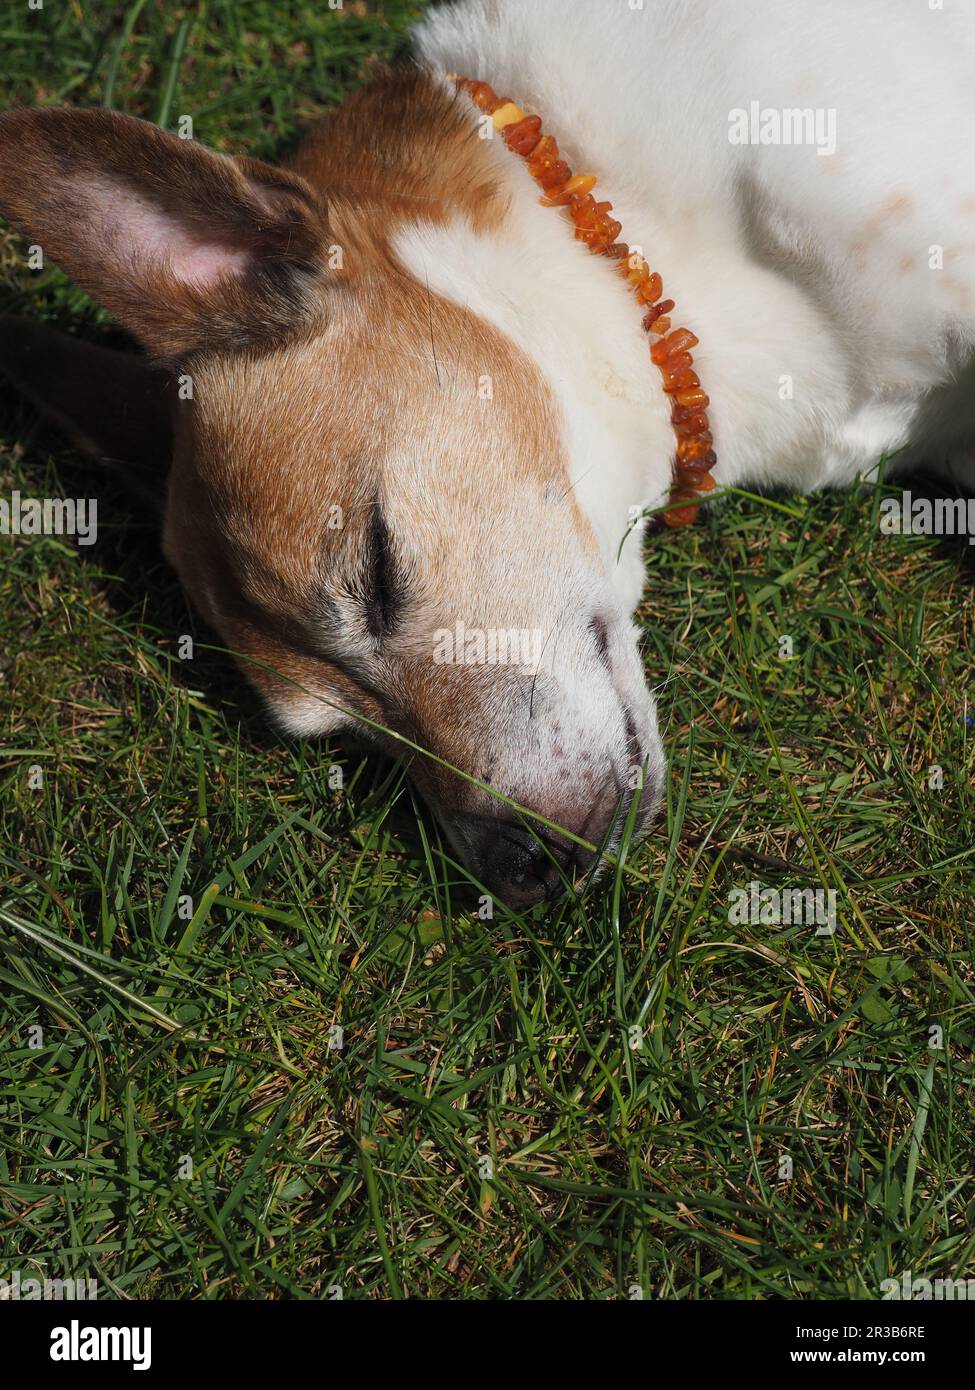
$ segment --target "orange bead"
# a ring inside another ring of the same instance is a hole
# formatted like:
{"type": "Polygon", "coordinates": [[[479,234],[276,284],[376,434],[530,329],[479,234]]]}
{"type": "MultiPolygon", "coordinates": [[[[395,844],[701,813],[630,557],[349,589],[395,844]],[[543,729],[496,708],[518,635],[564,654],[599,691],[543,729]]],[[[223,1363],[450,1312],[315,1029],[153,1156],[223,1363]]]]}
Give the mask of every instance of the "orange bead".
{"type": "Polygon", "coordinates": [[[687,391],[678,393],[676,398],[681,405],[703,408],[710,404],[709,398],[703,390],[699,388],[695,388],[687,391]]]}
{"type": "Polygon", "coordinates": [[[553,162],[559,159],[558,145],[552,136],[547,135],[542,137],[532,156],[532,166],[539,165],[545,162],[553,162]]]}
{"type": "Polygon", "coordinates": [[[561,159],[556,141],[550,136],[544,136],[532,152],[528,166],[530,173],[545,189],[563,185],[571,176],[571,171],[567,163],[561,159]]]}
{"type": "Polygon", "coordinates": [[[668,339],[668,350],[672,352],[684,350],[689,350],[698,345],[699,340],[691,331],[685,328],[677,328],[668,339]]]}
{"type": "Polygon", "coordinates": [[[678,439],[685,438],[708,436],[707,442],[709,447],[712,442],[708,429],[707,416],[701,411],[700,413],[692,413],[689,417],[679,421],[673,421],[678,439]]]}
{"type": "MultiPolygon", "coordinates": [[[[659,301],[649,310],[642,320],[643,326],[646,331],[650,331],[656,321],[669,313],[675,306],[675,302],[670,299],[659,301]]],[[[688,354],[688,363],[689,365],[690,359],[688,354]]]]}
{"type": "Polygon", "coordinates": [[[689,368],[683,368],[676,372],[671,372],[665,369],[662,373],[665,392],[675,394],[686,393],[695,388],[700,387],[700,380],[695,372],[689,368]]]}
{"type": "Polygon", "coordinates": [[[612,234],[601,231],[597,231],[594,235],[593,239],[588,242],[589,250],[594,254],[606,255],[612,240],[612,234]]]}
{"type": "Polygon", "coordinates": [[[542,173],[536,176],[539,183],[546,191],[562,187],[571,175],[571,170],[566,162],[558,160],[542,173]]]}
{"type": "Polygon", "coordinates": [[[656,334],[661,335],[667,334],[671,326],[671,319],[665,315],[651,325],[651,331],[656,334]]]}
{"type": "Polygon", "coordinates": [[[492,115],[492,123],[497,130],[502,131],[508,126],[524,120],[525,113],[513,102],[505,98],[492,115]]]}
{"type": "Polygon", "coordinates": [[[681,439],[677,446],[677,456],[683,462],[693,461],[698,459],[702,459],[709,450],[709,445],[698,438],[681,439]]]}
{"type": "Polygon", "coordinates": [[[696,498],[701,495],[697,484],[706,475],[693,464],[689,465],[676,460],[674,464],[674,487],[683,494],[690,494],[696,498]]]}
{"type": "Polygon", "coordinates": [[[656,301],[660,298],[663,288],[662,279],[658,272],[652,272],[641,288],[641,298],[642,302],[651,303],[656,301]]]}
{"type": "Polygon", "coordinates": [[[662,518],[666,526],[672,529],[678,529],[693,524],[698,514],[699,507],[695,505],[680,507],[671,507],[662,513],[662,518]]]}
{"type": "Polygon", "coordinates": [[[585,243],[593,254],[603,254],[607,251],[615,233],[610,229],[608,230],[598,226],[593,228],[577,228],[575,235],[576,239],[585,243]]]}
{"type": "Polygon", "coordinates": [[[554,188],[549,195],[541,200],[544,206],[565,206],[573,202],[577,198],[582,197],[589,193],[596,183],[595,175],[571,175],[562,188],[554,188]]]}
{"type": "Polygon", "coordinates": [[[692,460],[678,460],[676,467],[678,474],[683,474],[684,482],[693,482],[696,487],[697,480],[709,474],[709,470],[713,466],[716,459],[709,460],[707,454],[692,460]]]}
{"type": "Polygon", "coordinates": [[[536,115],[531,115],[504,128],[503,135],[505,142],[514,152],[524,156],[530,155],[540,141],[541,119],[536,115]]]}
{"type": "Polygon", "coordinates": [[[501,104],[500,100],[487,82],[473,82],[466,85],[474,102],[483,113],[490,114],[501,104]]]}
{"type": "Polygon", "coordinates": [[[688,368],[693,366],[693,359],[691,353],[686,352],[671,353],[665,359],[667,370],[674,371],[684,368],[688,368]]]}
{"type": "Polygon", "coordinates": [[[570,206],[570,215],[577,225],[587,224],[593,217],[597,206],[591,194],[585,194],[574,198],[570,206]]]}
{"type": "Polygon", "coordinates": [[[573,196],[588,194],[597,182],[596,176],[591,174],[579,174],[571,177],[566,184],[565,191],[573,196]]]}

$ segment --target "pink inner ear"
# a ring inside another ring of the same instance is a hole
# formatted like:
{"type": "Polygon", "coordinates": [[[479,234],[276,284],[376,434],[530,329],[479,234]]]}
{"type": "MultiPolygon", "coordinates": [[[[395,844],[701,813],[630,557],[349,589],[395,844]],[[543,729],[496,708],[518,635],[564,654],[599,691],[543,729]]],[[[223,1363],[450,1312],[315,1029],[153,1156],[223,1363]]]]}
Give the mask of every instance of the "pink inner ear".
{"type": "Polygon", "coordinates": [[[94,205],[106,235],[124,255],[127,262],[136,264],[141,276],[148,276],[163,266],[167,267],[177,280],[196,289],[207,289],[226,276],[243,277],[252,261],[250,253],[214,238],[209,240],[180,223],[176,218],[154,207],[129,189],[99,181],[99,186],[93,189],[94,205]]]}
{"type": "Polygon", "coordinates": [[[204,288],[221,278],[230,275],[242,277],[248,268],[251,259],[248,253],[217,244],[194,243],[187,238],[180,238],[178,231],[176,238],[178,245],[171,245],[170,252],[172,269],[177,278],[197,288],[204,288]]]}

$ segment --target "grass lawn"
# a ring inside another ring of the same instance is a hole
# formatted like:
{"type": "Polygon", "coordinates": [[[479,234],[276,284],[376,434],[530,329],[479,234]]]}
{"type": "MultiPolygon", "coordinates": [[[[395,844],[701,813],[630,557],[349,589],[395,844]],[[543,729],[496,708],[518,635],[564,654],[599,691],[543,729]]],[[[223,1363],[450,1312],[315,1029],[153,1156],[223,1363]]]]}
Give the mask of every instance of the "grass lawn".
{"type": "MultiPolygon", "coordinates": [[[[102,1297],[589,1298],[877,1298],[884,1277],[975,1275],[973,726],[973,569],[968,548],[878,532],[879,494],[726,501],[693,530],[649,541],[644,650],[672,763],[664,814],[645,843],[583,900],[482,921],[464,896],[464,883],[395,767],[342,748],[288,742],[272,734],[230,660],[191,615],[160,553],[156,523],[5,390],[0,395],[0,495],[99,497],[99,544],[0,536],[0,1269],[99,1280],[102,1297]],[[837,930],[729,921],[729,895],[750,884],[835,891],[837,930]],[[194,660],[179,660],[181,634],[196,638],[194,660]]],[[[36,11],[8,6],[0,23],[0,103],[105,103],[172,127],[188,112],[201,141],[269,158],[291,146],[302,123],[353,89],[370,57],[401,51],[419,2],[208,0],[199,5],[75,0],[36,11]]],[[[29,272],[23,242],[0,230],[0,311],[35,316],[101,341],[106,318],[53,268],[29,272]]]]}

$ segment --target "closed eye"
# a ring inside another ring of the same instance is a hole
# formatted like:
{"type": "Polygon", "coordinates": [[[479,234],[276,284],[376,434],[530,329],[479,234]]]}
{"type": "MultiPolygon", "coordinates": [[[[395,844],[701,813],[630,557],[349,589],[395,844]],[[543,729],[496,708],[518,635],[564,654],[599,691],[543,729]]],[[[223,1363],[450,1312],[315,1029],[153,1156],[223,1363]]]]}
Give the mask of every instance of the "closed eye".
{"type": "Polygon", "coordinates": [[[378,504],[373,512],[370,534],[366,579],[365,605],[367,626],[371,636],[377,641],[389,636],[394,626],[401,599],[397,586],[394,561],[388,531],[378,504]]]}

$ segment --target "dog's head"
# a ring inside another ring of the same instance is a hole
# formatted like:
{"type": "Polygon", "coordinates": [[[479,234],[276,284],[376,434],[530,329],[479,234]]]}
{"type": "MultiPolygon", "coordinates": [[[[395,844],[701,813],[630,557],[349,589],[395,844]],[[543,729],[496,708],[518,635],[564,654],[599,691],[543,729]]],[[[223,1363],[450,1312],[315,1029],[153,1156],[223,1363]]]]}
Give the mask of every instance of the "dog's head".
{"type": "MultiPolygon", "coordinates": [[[[0,116],[0,210],[104,305],[148,348],[147,365],[84,347],[58,371],[37,331],[6,329],[3,363],[95,452],[111,455],[164,449],[172,454],[165,517],[165,547],[195,606],[235,653],[284,729],[307,737],[353,728],[402,758],[459,855],[479,879],[514,905],[549,893],[593,860],[582,842],[612,842],[634,789],[641,788],[641,824],[656,802],[662,764],[652,699],[645,685],[633,625],[612,583],[611,565],[572,489],[559,409],[540,369],[493,325],[428,290],[398,262],[391,249],[390,204],[329,187],[310,156],[296,172],[222,156],[112,112],[47,110],[0,116]]],[[[490,216],[484,190],[472,193],[471,217],[490,216]]]]}

